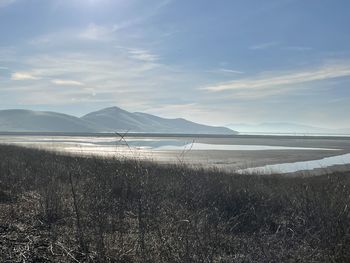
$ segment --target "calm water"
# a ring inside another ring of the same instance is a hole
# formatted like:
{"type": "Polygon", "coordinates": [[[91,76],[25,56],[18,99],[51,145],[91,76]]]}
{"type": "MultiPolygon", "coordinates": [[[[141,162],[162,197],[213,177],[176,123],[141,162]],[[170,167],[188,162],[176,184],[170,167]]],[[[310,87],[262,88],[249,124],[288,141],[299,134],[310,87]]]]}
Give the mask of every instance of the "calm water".
{"type": "Polygon", "coordinates": [[[248,138],[230,139],[176,138],[149,138],[145,137],[135,138],[128,138],[124,141],[114,137],[79,137],[57,136],[0,136],[0,143],[13,144],[76,154],[89,155],[134,157],[142,159],[150,159],[165,162],[173,162],[186,155],[188,162],[212,166],[214,165],[232,170],[237,170],[241,173],[269,173],[273,172],[288,173],[350,163],[350,140],[324,139],[311,139],[305,140],[301,139],[271,138],[248,138]]]}
{"type": "Polygon", "coordinates": [[[323,158],[318,160],[306,161],[297,162],[291,163],[285,163],[270,165],[261,166],[259,167],[249,168],[237,170],[238,173],[245,174],[264,173],[262,174],[285,173],[292,173],[302,171],[312,170],[314,169],[325,168],[336,165],[345,165],[350,164],[350,153],[341,155],[323,158]]]}
{"type": "Polygon", "coordinates": [[[210,151],[208,150],[225,151],[252,151],[275,150],[329,150],[331,151],[340,149],[321,148],[299,147],[276,146],[262,145],[248,145],[220,144],[197,143],[187,143],[184,145],[179,146],[175,145],[165,145],[154,148],[157,150],[176,150],[181,151],[186,149],[195,150],[203,150],[210,151]]]}

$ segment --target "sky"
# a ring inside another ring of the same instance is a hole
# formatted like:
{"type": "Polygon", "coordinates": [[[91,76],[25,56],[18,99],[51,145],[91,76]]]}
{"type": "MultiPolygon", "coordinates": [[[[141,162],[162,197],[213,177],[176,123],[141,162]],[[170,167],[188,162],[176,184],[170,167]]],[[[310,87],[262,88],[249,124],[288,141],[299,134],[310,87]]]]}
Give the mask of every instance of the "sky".
{"type": "Polygon", "coordinates": [[[350,1],[346,0],[185,0],[0,0],[0,109],[25,109],[55,111],[78,116],[106,107],[117,106],[132,112],[140,111],[171,118],[183,117],[193,121],[214,125],[224,125],[230,123],[292,122],[330,128],[349,128],[350,96],[350,1]]]}

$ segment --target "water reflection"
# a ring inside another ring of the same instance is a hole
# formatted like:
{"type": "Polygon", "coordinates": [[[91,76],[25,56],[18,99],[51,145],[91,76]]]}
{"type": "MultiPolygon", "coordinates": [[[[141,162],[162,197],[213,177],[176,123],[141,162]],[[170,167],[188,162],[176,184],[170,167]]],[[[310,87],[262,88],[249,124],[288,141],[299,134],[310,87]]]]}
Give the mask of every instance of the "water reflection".
{"type": "Polygon", "coordinates": [[[125,140],[118,139],[111,137],[38,137],[11,137],[7,138],[2,138],[2,141],[14,144],[27,144],[31,145],[33,144],[52,147],[63,147],[61,145],[92,146],[88,148],[93,151],[95,146],[99,153],[103,147],[129,147],[137,149],[147,149],[159,151],[176,151],[191,150],[195,151],[199,150],[204,151],[251,151],[274,150],[329,150],[331,151],[340,149],[328,148],[302,147],[279,146],[261,145],[249,145],[231,144],[197,143],[197,142],[179,139],[168,139],[140,138],[135,139],[129,138],[125,140]]]}
{"type": "Polygon", "coordinates": [[[350,163],[350,153],[336,156],[328,157],[322,159],[309,161],[305,161],[290,163],[277,164],[271,165],[267,165],[259,167],[243,169],[237,171],[238,173],[245,174],[252,174],[256,173],[261,174],[286,173],[292,173],[301,171],[310,170],[321,168],[325,168],[336,165],[344,165],[350,163]]]}
{"type": "Polygon", "coordinates": [[[196,150],[203,150],[210,151],[208,150],[229,151],[251,151],[274,150],[338,150],[340,149],[326,148],[320,148],[298,147],[277,146],[261,145],[245,145],[223,144],[217,144],[197,143],[190,143],[192,144],[181,145],[183,146],[169,145],[170,144],[159,146],[161,147],[156,148],[156,150],[176,150],[180,151],[185,149],[196,150]]]}
{"type": "MultiPolygon", "coordinates": [[[[254,142],[258,145],[240,144],[238,140],[217,141],[213,140],[203,141],[209,143],[198,142],[192,141],[188,138],[149,138],[145,137],[131,138],[127,138],[126,141],[116,137],[81,137],[59,136],[54,137],[44,136],[0,136],[0,143],[21,145],[31,147],[71,153],[82,155],[116,156],[119,157],[146,158],[168,162],[176,161],[183,152],[191,152],[187,161],[204,165],[207,157],[207,163],[218,164],[223,168],[234,169],[238,167],[243,167],[242,163],[251,162],[251,166],[266,164],[279,161],[283,164],[268,165],[255,168],[241,169],[239,173],[270,173],[274,172],[283,173],[289,173],[304,170],[311,170],[316,168],[327,167],[333,165],[350,163],[350,154],[345,154],[338,156],[321,159],[320,158],[334,154],[329,151],[339,151],[342,146],[338,143],[334,144],[325,142],[325,143],[318,141],[306,144],[311,147],[294,147],[294,141],[280,140],[277,137],[275,141],[261,139],[254,142]],[[304,161],[292,163],[283,163],[287,161],[297,161],[314,158],[319,158],[319,160],[311,161],[304,161]],[[289,146],[281,146],[265,145],[269,143],[285,143],[289,146]],[[262,154],[257,154],[258,151],[266,151],[262,154]],[[327,147],[312,147],[314,146],[322,145],[327,147]],[[263,155],[264,161],[260,161],[263,155]]],[[[299,142],[295,145],[304,145],[299,142]]]]}

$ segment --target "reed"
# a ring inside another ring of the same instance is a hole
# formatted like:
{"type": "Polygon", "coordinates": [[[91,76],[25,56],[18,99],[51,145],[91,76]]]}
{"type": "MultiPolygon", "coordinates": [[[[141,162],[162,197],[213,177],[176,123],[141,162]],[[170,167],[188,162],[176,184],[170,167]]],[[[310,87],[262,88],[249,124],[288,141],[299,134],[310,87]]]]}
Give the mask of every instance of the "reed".
{"type": "Polygon", "coordinates": [[[0,230],[2,238],[0,245],[1,261],[6,262],[91,262],[307,262],[347,262],[350,258],[350,176],[348,172],[309,177],[286,177],[279,175],[247,175],[229,174],[213,169],[191,169],[184,164],[174,165],[161,165],[151,162],[122,159],[71,156],[12,146],[0,146],[0,230]]]}

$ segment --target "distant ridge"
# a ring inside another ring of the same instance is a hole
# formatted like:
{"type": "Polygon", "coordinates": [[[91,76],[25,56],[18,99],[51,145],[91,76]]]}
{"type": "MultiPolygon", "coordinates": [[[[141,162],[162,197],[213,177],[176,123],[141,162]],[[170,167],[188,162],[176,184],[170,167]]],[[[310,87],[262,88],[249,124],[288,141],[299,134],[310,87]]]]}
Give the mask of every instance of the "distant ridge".
{"type": "Polygon", "coordinates": [[[323,128],[307,125],[294,123],[284,122],[264,122],[266,123],[255,124],[257,125],[243,124],[245,123],[229,124],[225,126],[237,131],[241,133],[279,133],[283,134],[285,133],[294,134],[292,133],[299,134],[306,134],[304,135],[311,134],[350,134],[350,129],[339,129],[323,128]]]}
{"type": "Polygon", "coordinates": [[[35,111],[14,109],[16,110],[0,110],[0,131],[5,131],[14,132],[18,131],[25,132],[80,132],[82,131],[93,132],[97,131],[95,130],[94,125],[80,119],[80,118],[64,114],[53,112],[35,111]]]}
{"type": "Polygon", "coordinates": [[[133,113],[129,112],[117,107],[111,107],[90,113],[82,117],[81,119],[95,124],[105,130],[109,130],[120,131],[120,130],[136,132],[161,133],[177,133],[200,134],[238,134],[227,127],[216,127],[199,124],[181,118],[173,119],[168,119],[149,114],[137,112],[133,113]]]}
{"type": "Polygon", "coordinates": [[[182,133],[191,134],[223,134],[227,135],[238,134],[234,131],[225,127],[216,127],[199,124],[181,118],[175,119],[168,119],[144,113],[132,113],[117,107],[110,107],[98,111],[92,112],[80,118],[62,113],[42,111],[34,111],[21,109],[5,110],[0,110],[0,132],[64,132],[75,133],[122,132],[159,133],[165,133],[178,134],[182,133]]]}

